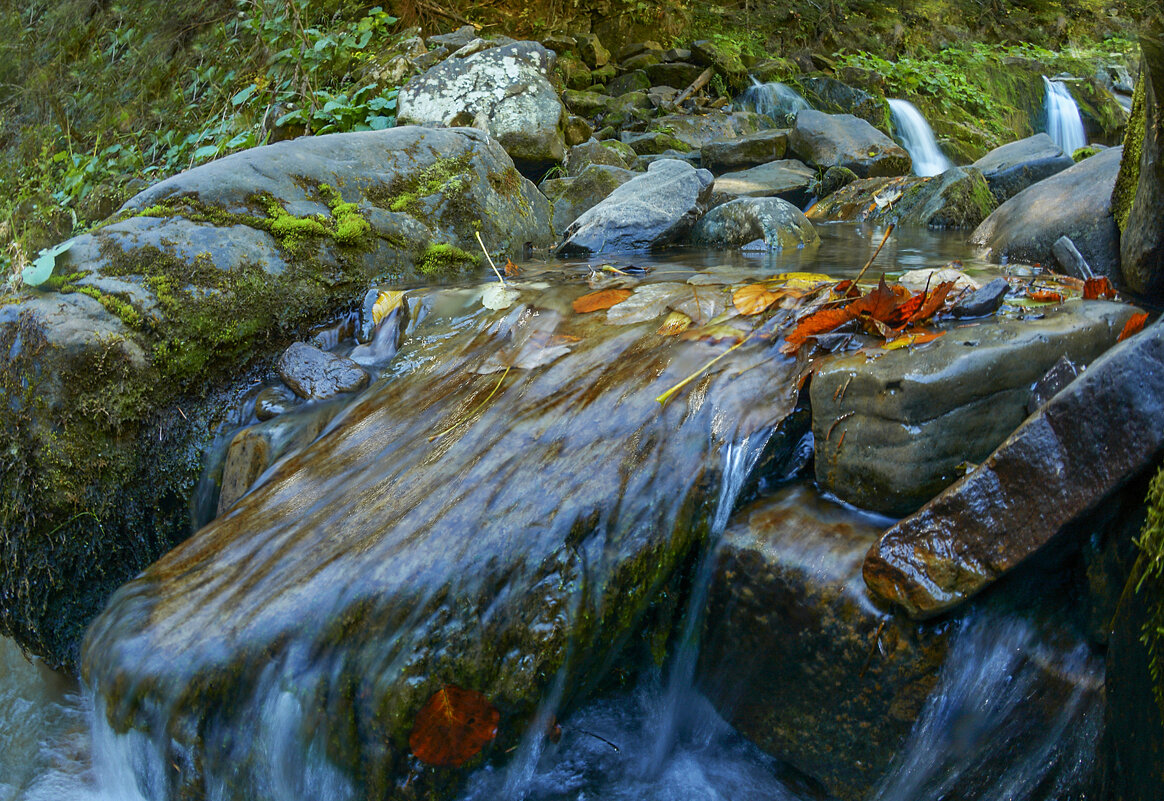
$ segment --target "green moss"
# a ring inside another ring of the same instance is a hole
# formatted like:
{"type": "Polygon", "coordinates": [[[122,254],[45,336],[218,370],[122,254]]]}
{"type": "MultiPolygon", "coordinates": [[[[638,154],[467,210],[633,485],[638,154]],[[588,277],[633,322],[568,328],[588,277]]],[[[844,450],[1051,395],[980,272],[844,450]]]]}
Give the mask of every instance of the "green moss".
{"type": "Polygon", "coordinates": [[[476,268],[480,262],[480,258],[453,245],[445,243],[432,243],[426,249],[417,266],[418,270],[425,275],[435,277],[445,277],[452,276],[469,268],[476,268]]]}
{"type": "Polygon", "coordinates": [[[1147,118],[1146,89],[1144,75],[1141,74],[1134,91],[1132,108],[1125,135],[1124,146],[1119,173],[1113,190],[1112,201],[1112,210],[1121,232],[1125,230],[1132,208],[1139,180],[1142,147],[1147,118]]]}
{"type": "Polygon", "coordinates": [[[395,212],[415,213],[419,211],[420,201],[424,198],[443,192],[447,198],[464,193],[469,188],[471,177],[466,174],[470,165],[470,156],[466,154],[455,158],[439,158],[414,176],[398,180],[384,197],[372,197],[375,202],[395,212]]]}
{"type": "Polygon", "coordinates": [[[105,309],[118,318],[130,328],[137,329],[141,327],[143,323],[142,315],[129,303],[112,295],[103,292],[93,286],[74,286],[70,284],[63,287],[61,291],[75,291],[93,298],[99,301],[105,309]]]}
{"type": "Polygon", "coordinates": [[[1164,720],[1164,470],[1160,470],[1151,483],[1147,500],[1147,519],[1141,535],[1137,542],[1141,555],[1137,566],[1140,571],[1140,578],[1137,584],[1137,592],[1147,595],[1148,619],[1144,626],[1142,640],[1148,649],[1150,658],[1150,669],[1155,697],[1164,720]]]}
{"type": "Polygon", "coordinates": [[[1072,159],[1077,163],[1089,158],[1099,152],[1097,148],[1090,146],[1087,146],[1076,149],[1071,155],[1072,159]]]}

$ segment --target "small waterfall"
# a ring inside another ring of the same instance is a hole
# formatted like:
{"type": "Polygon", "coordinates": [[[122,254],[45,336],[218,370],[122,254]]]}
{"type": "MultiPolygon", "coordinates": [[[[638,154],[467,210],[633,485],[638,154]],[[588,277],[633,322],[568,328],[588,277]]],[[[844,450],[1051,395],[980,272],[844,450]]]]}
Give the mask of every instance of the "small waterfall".
{"type": "Polygon", "coordinates": [[[906,100],[898,99],[888,99],[893,121],[894,129],[904,147],[909,153],[913,162],[913,168],[916,175],[926,177],[940,174],[954,166],[941,150],[929,124],[915,106],[906,100]]]}
{"type": "Polygon", "coordinates": [[[1062,81],[1053,81],[1043,76],[1046,93],[1045,98],[1046,130],[1053,140],[1069,157],[1077,149],[1086,146],[1087,142],[1078,106],[1062,81]]]}
{"type": "Polygon", "coordinates": [[[797,112],[812,108],[810,104],[796,91],[784,84],[777,82],[762,83],[752,77],[752,85],[737,98],[735,105],[738,110],[751,111],[768,116],[777,121],[782,123],[795,116],[797,112]]]}

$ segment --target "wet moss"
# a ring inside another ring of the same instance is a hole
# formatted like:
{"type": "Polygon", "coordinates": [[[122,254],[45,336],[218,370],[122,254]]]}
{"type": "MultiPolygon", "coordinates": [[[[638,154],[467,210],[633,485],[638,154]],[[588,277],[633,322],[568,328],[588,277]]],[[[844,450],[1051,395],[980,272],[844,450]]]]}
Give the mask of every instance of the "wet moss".
{"type": "Polygon", "coordinates": [[[454,158],[439,158],[430,165],[412,176],[399,179],[386,191],[372,194],[371,199],[379,205],[392,211],[415,214],[420,211],[420,200],[441,193],[448,197],[463,194],[470,186],[473,177],[468,174],[471,160],[468,153],[454,158]]]}
{"type": "Polygon", "coordinates": [[[1113,190],[1112,203],[1113,214],[1121,232],[1125,231],[1132,208],[1139,180],[1143,139],[1146,127],[1147,117],[1146,88],[1144,75],[1142,73],[1134,89],[1132,109],[1128,121],[1119,173],[1113,190]]]}
{"type": "Polygon", "coordinates": [[[480,263],[480,257],[448,243],[432,243],[426,249],[416,267],[422,274],[432,277],[449,277],[470,269],[475,269],[480,263]]]}
{"type": "Polygon", "coordinates": [[[75,291],[92,297],[100,302],[104,308],[132,329],[139,329],[143,323],[142,315],[129,303],[113,295],[105,293],[94,287],[88,286],[77,286],[66,284],[61,287],[61,292],[75,291]]]}

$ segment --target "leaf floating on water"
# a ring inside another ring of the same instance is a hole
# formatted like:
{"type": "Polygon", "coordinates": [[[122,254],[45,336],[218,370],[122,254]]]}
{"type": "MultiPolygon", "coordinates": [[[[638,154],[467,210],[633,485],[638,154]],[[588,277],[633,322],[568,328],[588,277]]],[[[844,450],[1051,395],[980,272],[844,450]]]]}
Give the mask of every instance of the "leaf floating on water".
{"type": "Polygon", "coordinates": [[[740,314],[747,316],[759,314],[765,311],[778,301],[779,296],[771,291],[764,284],[750,284],[737,289],[733,294],[733,304],[740,314]]]}
{"type": "Polygon", "coordinates": [[[632,295],[632,291],[628,289],[602,289],[582,296],[573,301],[573,310],[578,313],[587,313],[610,308],[622,302],[632,295]]]}
{"type": "Polygon", "coordinates": [[[485,308],[493,310],[500,310],[508,308],[519,298],[519,291],[511,287],[500,284],[490,284],[484,291],[482,297],[482,304],[485,308]]]}
{"type": "Polygon", "coordinates": [[[673,304],[673,309],[685,313],[695,321],[701,324],[712,320],[722,313],[727,307],[726,293],[715,287],[701,287],[690,285],[687,288],[686,298],[673,304]]]}
{"type": "Polygon", "coordinates": [[[410,749],[417,758],[430,765],[458,767],[474,757],[497,736],[500,714],[482,693],[447,684],[429,699],[417,715],[409,740],[410,749]]]}
{"type": "Polygon", "coordinates": [[[393,311],[401,306],[406,293],[405,291],[384,291],[379,294],[372,310],[373,325],[377,325],[393,311]]]}
{"type": "Polygon", "coordinates": [[[1062,303],[1064,299],[1063,295],[1057,292],[1046,290],[1036,290],[1028,293],[1028,298],[1033,301],[1039,303],[1062,303]]]}
{"type": "Polygon", "coordinates": [[[746,332],[725,324],[710,324],[686,331],[681,338],[685,340],[693,340],[713,342],[721,342],[725,340],[739,341],[746,336],[746,332]]]}
{"type": "Polygon", "coordinates": [[[910,334],[904,334],[886,342],[882,347],[886,350],[892,350],[910,347],[927,343],[944,336],[946,332],[921,332],[910,334]]]}
{"type": "Polygon", "coordinates": [[[682,333],[688,329],[692,324],[692,319],[687,315],[682,312],[676,311],[672,311],[664,320],[657,332],[661,336],[674,336],[682,333]]]}
{"type": "Polygon", "coordinates": [[[1115,290],[1110,281],[1105,275],[1100,277],[1090,278],[1085,280],[1083,290],[1083,299],[1087,300],[1098,299],[1115,299],[1117,295],[1115,290]]]}
{"type": "Polygon", "coordinates": [[[667,312],[671,304],[680,298],[688,297],[690,290],[686,285],[675,282],[662,282],[640,286],[630,297],[609,309],[607,313],[607,321],[612,324],[627,325],[651,320],[667,312]]]}
{"type": "Polygon", "coordinates": [[[1129,318],[1119,336],[1117,342],[1122,341],[1138,333],[1143,329],[1148,317],[1148,313],[1138,313],[1129,318]]]}

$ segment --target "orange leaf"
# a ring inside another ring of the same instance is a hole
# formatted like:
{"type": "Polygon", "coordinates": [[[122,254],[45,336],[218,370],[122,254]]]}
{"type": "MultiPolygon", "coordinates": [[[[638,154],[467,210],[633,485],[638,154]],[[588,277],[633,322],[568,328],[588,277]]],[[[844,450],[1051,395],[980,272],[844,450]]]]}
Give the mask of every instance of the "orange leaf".
{"type": "Polygon", "coordinates": [[[1145,312],[1132,315],[1128,320],[1116,342],[1122,341],[1138,333],[1143,329],[1149,314],[1145,312]]]}
{"type": "Polygon", "coordinates": [[[786,338],[786,343],[781,348],[782,353],[795,354],[809,337],[829,332],[854,318],[848,307],[839,308],[823,309],[808,315],[798,322],[796,327],[786,338]]]}
{"type": "Polygon", "coordinates": [[[910,347],[927,343],[943,336],[947,332],[916,332],[918,333],[905,334],[888,341],[882,346],[886,350],[892,350],[902,348],[910,347]]]}
{"type": "Polygon", "coordinates": [[[944,305],[946,297],[955,288],[955,282],[943,282],[933,289],[919,310],[909,317],[907,323],[914,324],[928,320],[944,305]]]}
{"type": "Polygon", "coordinates": [[[1114,299],[1116,296],[1116,292],[1109,279],[1103,276],[1085,280],[1083,290],[1083,299],[1087,300],[1103,298],[1114,299]]]}
{"type": "Polygon", "coordinates": [[[521,271],[519,267],[510,259],[507,258],[506,262],[503,268],[503,271],[505,275],[510,277],[519,275],[521,271]]]}
{"type": "Polygon", "coordinates": [[[926,301],[926,293],[923,291],[915,294],[897,307],[886,321],[892,328],[897,329],[905,326],[916,313],[922,308],[926,301]]]}
{"type": "Polygon", "coordinates": [[[447,684],[429,699],[417,715],[409,740],[410,749],[418,759],[432,765],[459,767],[480,752],[485,745],[497,736],[500,714],[482,693],[447,684]]]}
{"type": "Polygon", "coordinates": [[[877,288],[865,295],[852,301],[845,307],[852,317],[866,314],[879,321],[888,322],[894,312],[901,303],[901,298],[885,283],[883,275],[877,288]]]}
{"type": "Polygon", "coordinates": [[[1036,290],[1028,293],[1029,299],[1037,302],[1060,303],[1064,300],[1063,296],[1057,292],[1046,290],[1036,290]]]}
{"type": "Polygon", "coordinates": [[[759,314],[765,311],[778,300],[779,296],[769,290],[762,284],[751,284],[740,288],[733,295],[733,303],[741,315],[749,316],[759,314]]]}
{"type": "Polygon", "coordinates": [[[589,293],[578,298],[573,303],[574,311],[578,313],[586,313],[610,308],[627,299],[633,292],[628,289],[604,289],[589,293]]]}

